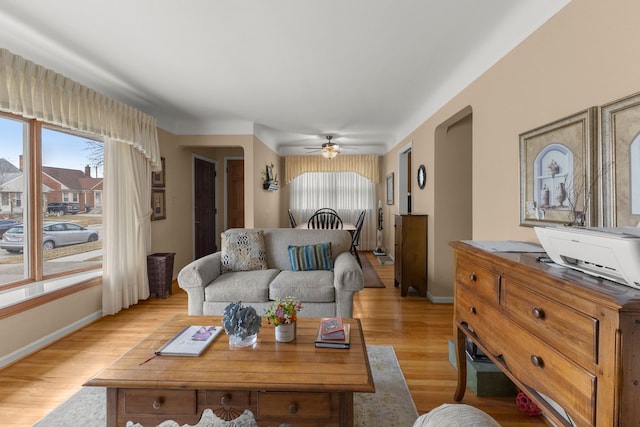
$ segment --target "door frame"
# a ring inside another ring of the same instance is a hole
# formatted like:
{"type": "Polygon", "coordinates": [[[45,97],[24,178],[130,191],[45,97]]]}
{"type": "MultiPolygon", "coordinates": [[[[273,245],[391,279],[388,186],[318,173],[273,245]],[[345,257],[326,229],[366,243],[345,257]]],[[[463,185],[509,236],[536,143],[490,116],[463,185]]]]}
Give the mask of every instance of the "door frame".
{"type": "Polygon", "coordinates": [[[412,140],[398,150],[398,177],[397,181],[398,209],[398,214],[405,214],[409,213],[408,194],[408,182],[409,170],[411,166],[409,163],[409,154],[412,150],[413,144],[412,140]]]}
{"type": "MultiPolygon", "coordinates": [[[[227,166],[228,160],[245,160],[245,156],[230,156],[228,157],[224,157],[223,162],[224,162],[223,185],[223,196],[224,200],[223,213],[223,229],[226,230],[228,229],[228,223],[227,218],[228,214],[227,210],[228,202],[227,186],[228,180],[228,171],[227,166]]],[[[246,188],[246,181],[245,186],[246,188]]]]}
{"type": "MultiPolygon", "coordinates": [[[[200,154],[192,153],[191,168],[191,199],[192,203],[191,208],[191,222],[192,244],[192,258],[195,258],[196,253],[195,242],[195,229],[196,227],[195,220],[195,159],[199,159],[199,160],[214,164],[216,175],[214,178],[214,185],[217,190],[218,176],[218,170],[217,160],[200,154]]],[[[215,197],[214,204],[215,211],[213,224],[217,229],[219,206],[219,197],[215,197]]]]}

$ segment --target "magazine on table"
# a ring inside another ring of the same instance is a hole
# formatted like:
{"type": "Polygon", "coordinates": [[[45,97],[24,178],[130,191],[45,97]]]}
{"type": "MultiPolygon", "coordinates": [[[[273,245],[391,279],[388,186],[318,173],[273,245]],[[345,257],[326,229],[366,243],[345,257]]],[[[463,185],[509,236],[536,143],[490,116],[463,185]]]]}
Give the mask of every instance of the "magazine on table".
{"type": "Polygon", "coordinates": [[[155,352],[156,355],[169,356],[199,356],[223,330],[222,326],[195,326],[191,325],[186,327],[178,334],[155,352]]]}

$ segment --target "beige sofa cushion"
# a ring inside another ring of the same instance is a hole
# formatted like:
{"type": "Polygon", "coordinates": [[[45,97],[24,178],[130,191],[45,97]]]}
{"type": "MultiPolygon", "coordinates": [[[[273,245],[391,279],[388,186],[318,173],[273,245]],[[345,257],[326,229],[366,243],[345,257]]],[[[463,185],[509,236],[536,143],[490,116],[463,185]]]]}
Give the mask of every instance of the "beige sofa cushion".
{"type": "Polygon", "coordinates": [[[321,270],[313,271],[283,271],[278,274],[269,287],[269,299],[274,300],[277,298],[285,298],[289,296],[294,296],[304,304],[304,302],[331,302],[335,301],[335,297],[334,276],[333,272],[321,270]]]}
{"type": "Polygon", "coordinates": [[[231,272],[220,275],[215,281],[215,286],[208,286],[204,288],[205,296],[205,300],[210,301],[240,301],[248,303],[253,302],[263,302],[269,300],[269,285],[280,271],[273,269],[267,270],[246,271],[238,272],[231,272]]]}

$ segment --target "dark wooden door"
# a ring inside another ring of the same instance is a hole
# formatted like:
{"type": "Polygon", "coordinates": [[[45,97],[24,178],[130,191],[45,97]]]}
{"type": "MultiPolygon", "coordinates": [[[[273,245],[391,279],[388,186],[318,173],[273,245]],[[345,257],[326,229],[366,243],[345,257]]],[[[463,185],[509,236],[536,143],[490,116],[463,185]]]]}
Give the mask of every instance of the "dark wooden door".
{"type": "Polygon", "coordinates": [[[244,217],[245,213],[244,208],[244,159],[237,160],[227,160],[227,228],[244,228],[244,217]]]}
{"type": "Polygon", "coordinates": [[[195,257],[196,259],[217,251],[216,240],[216,235],[215,182],[216,174],[215,163],[197,158],[194,158],[194,232],[195,232],[194,241],[195,257]]]}

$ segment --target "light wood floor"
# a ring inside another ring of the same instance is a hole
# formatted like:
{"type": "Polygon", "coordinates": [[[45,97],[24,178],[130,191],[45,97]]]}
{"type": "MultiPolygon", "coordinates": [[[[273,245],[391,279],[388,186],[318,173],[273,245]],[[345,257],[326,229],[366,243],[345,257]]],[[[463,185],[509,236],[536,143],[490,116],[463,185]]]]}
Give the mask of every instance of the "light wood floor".
{"type": "MultiPolygon", "coordinates": [[[[0,426],[30,426],[80,389],[83,383],[109,364],[174,314],[186,312],[187,296],[174,284],[174,295],[164,300],[152,298],[113,316],[105,317],[34,354],[0,371],[0,426]]],[[[452,338],[452,305],[431,303],[424,298],[416,296],[400,297],[399,289],[393,287],[393,265],[381,266],[372,254],[368,252],[368,256],[386,288],[367,288],[357,294],[354,301],[354,316],[361,319],[367,345],[393,345],[418,412],[422,414],[443,403],[452,403],[456,380],[456,372],[448,360],[448,340],[452,338]]],[[[505,427],[548,426],[541,417],[532,418],[522,414],[516,407],[514,398],[477,398],[469,388],[463,402],[483,409],[505,427]]]]}

